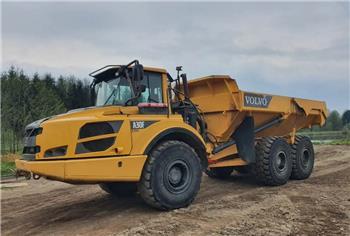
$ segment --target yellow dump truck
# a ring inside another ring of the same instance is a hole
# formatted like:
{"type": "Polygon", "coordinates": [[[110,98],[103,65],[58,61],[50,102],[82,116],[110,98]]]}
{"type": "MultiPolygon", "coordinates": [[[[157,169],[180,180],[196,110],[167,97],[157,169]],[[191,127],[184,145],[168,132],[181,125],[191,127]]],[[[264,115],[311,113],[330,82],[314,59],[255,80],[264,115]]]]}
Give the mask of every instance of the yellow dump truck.
{"type": "Polygon", "coordinates": [[[164,69],[144,67],[136,60],[126,65],[112,65],[104,67],[90,74],[94,79],[91,87],[95,106],[71,111],[31,123],[25,129],[25,145],[22,159],[15,161],[19,173],[31,173],[34,179],[41,177],[75,184],[88,183],[97,183],[108,193],[121,197],[139,193],[146,203],[156,208],[166,210],[185,207],[192,203],[200,188],[202,172],[213,178],[223,178],[229,176],[233,170],[242,171],[250,171],[262,183],[273,186],[285,184],[290,178],[297,179],[307,179],[312,172],[314,161],[314,152],[312,143],[307,137],[296,135],[297,130],[315,125],[324,125],[327,114],[325,102],[281,96],[241,91],[238,87],[235,80],[225,75],[215,75],[188,81],[186,75],[177,66],[177,78],[172,78],[164,69]]]}

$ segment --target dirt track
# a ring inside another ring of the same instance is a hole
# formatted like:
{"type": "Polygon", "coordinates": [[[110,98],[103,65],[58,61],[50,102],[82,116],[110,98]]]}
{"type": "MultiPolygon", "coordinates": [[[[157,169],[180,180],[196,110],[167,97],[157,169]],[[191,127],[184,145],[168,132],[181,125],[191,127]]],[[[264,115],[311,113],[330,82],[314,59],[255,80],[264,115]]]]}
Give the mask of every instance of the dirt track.
{"type": "Polygon", "coordinates": [[[121,200],[115,199],[100,190],[98,186],[91,185],[77,186],[43,180],[35,181],[29,181],[27,186],[8,189],[2,189],[2,235],[77,235],[202,235],[342,235],[350,235],[350,146],[316,146],[317,161],[313,175],[305,181],[291,181],[286,185],[278,187],[270,187],[258,186],[251,177],[235,174],[226,181],[210,179],[204,175],[200,192],[195,201],[190,207],[169,212],[161,212],[148,207],[138,197],[121,200]]]}

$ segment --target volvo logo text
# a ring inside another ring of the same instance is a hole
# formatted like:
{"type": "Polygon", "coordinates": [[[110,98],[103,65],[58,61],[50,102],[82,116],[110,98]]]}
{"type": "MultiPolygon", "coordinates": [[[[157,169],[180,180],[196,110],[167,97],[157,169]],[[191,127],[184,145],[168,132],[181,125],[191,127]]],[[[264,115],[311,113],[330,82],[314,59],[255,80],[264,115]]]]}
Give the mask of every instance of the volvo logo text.
{"type": "Polygon", "coordinates": [[[244,96],[244,106],[253,107],[257,107],[266,108],[268,107],[270,102],[272,98],[273,97],[269,95],[255,94],[249,93],[245,93],[244,96]]]}

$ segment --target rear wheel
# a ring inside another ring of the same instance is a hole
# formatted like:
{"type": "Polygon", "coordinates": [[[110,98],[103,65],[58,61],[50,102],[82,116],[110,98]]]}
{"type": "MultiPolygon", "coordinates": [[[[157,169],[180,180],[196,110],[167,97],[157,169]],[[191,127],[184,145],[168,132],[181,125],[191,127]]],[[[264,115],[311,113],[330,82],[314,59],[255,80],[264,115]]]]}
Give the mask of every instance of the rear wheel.
{"type": "Polygon", "coordinates": [[[217,168],[210,168],[206,170],[205,171],[205,172],[208,176],[212,178],[216,178],[223,179],[229,177],[233,171],[234,168],[232,167],[219,167],[217,168]]]}
{"type": "Polygon", "coordinates": [[[311,175],[313,169],[314,163],[314,152],[313,145],[311,141],[308,137],[304,136],[296,136],[295,141],[295,142],[292,146],[292,171],[291,178],[299,180],[306,179],[311,175]]]}
{"type": "Polygon", "coordinates": [[[255,172],[257,179],[267,185],[274,186],[282,185],[286,183],[291,175],[292,167],[291,152],[291,148],[289,144],[283,138],[275,137],[267,137],[258,141],[256,147],[256,155],[255,172]]]}
{"type": "Polygon", "coordinates": [[[200,186],[202,172],[201,169],[201,164],[198,156],[194,150],[190,146],[183,142],[177,141],[165,141],[152,150],[143,169],[141,180],[138,185],[138,189],[141,196],[149,205],[158,209],[167,210],[185,207],[192,203],[199,190],[200,186]]]}
{"type": "Polygon", "coordinates": [[[117,197],[126,197],[131,196],[135,194],[137,190],[137,186],[136,183],[122,182],[116,182],[112,183],[105,183],[99,184],[100,188],[106,192],[113,195],[117,197]]]}

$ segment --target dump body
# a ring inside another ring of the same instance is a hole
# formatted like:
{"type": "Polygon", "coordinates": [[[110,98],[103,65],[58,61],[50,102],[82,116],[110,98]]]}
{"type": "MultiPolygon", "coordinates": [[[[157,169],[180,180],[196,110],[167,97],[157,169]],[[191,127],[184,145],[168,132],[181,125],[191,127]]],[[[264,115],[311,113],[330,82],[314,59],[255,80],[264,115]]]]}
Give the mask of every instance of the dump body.
{"type": "Polygon", "coordinates": [[[189,82],[189,93],[191,99],[199,108],[204,115],[207,125],[207,129],[210,134],[214,135],[218,142],[224,142],[230,139],[232,135],[237,128],[248,115],[254,117],[254,124],[255,128],[260,127],[275,119],[280,118],[280,122],[268,128],[256,133],[256,137],[275,136],[287,136],[302,128],[307,128],[313,125],[324,125],[327,114],[326,105],[324,102],[275,95],[247,92],[239,90],[236,81],[228,76],[210,76],[194,80],[189,82]]]}

